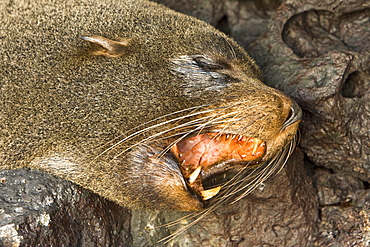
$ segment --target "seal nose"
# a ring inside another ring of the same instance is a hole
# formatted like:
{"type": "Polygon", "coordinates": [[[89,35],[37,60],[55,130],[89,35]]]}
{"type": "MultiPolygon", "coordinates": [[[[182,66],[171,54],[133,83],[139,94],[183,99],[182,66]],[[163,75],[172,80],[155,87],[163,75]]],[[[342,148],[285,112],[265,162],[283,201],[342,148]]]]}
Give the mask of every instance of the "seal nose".
{"type": "Polygon", "coordinates": [[[302,111],[298,104],[294,101],[292,101],[292,105],[291,108],[290,113],[282,128],[283,129],[284,129],[294,123],[302,119],[302,111]]]}

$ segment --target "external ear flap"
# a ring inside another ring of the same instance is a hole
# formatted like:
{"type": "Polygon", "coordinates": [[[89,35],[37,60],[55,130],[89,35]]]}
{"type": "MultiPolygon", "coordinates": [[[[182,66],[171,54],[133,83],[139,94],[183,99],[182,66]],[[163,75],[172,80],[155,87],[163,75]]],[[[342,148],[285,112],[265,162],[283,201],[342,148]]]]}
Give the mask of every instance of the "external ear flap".
{"type": "Polygon", "coordinates": [[[184,88],[184,94],[193,97],[197,97],[201,96],[204,91],[212,91],[216,92],[221,93],[223,88],[230,86],[231,84],[239,81],[238,79],[233,77],[229,73],[225,72],[228,70],[231,71],[231,65],[226,62],[223,62],[205,55],[185,55],[177,58],[172,61],[171,65],[173,74],[183,79],[183,83],[180,87],[184,88]]]}
{"type": "Polygon", "coordinates": [[[120,41],[116,41],[100,36],[94,35],[92,36],[85,36],[81,37],[82,39],[99,45],[102,46],[103,50],[93,52],[93,55],[103,55],[109,57],[116,57],[121,56],[127,53],[129,44],[129,40],[125,39],[121,39],[120,41]]]}

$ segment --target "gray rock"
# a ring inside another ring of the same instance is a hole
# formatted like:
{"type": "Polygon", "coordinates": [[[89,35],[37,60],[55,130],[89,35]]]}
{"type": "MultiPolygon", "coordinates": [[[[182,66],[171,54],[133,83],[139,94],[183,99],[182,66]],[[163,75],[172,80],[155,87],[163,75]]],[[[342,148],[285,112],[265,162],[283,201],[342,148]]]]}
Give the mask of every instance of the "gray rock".
{"type": "Polygon", "coordinates": [[[366,181],[370,181],[370,75],[370,53],[369,48],[370,38],[369,27],[370,23],[369,14],[370,3],[366,1],[312,1],[285,1],[280,7],[271,21],[268,31],[256,41],[249,45],[249,51],[262,68],[266,83],[282,90],[295,99],[304,110],[304,118],[302,122],[302,139],[301,144],[303,150],[314,163],[338,171],[347,172],[366,181]]]}
{"type": "Polygon", "coordinates": [[[0,246],[124,246],[129,246],[133,243],[130,228],[131,215],[128,210],[104,199],[91,192],[71,183],[40,172],[26,169],[10,170],[0,170],[0,246]]]}

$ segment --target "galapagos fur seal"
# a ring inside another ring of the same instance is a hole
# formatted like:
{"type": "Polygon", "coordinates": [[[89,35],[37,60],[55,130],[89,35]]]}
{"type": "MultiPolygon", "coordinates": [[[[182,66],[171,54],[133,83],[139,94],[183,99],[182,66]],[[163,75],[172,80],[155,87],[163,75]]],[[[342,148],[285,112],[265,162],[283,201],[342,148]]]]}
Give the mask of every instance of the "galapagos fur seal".
{"type": "Polygon", "coordinates": [[[207,24],[194,18],[175,12],[155,3],[143,0],[109,1],[36,0],[32,1],[6,1],[1,3],[1,73],[0,169],[13,169],[27,167],[43,171],[78,184],[126,207],[133,208],[179,210],[198,210],[224,202],[229,196],[239,200],[283,165],[293,146],[301,113],[297,104],[280,92],[263,84],[258,67],[242,48],[231,39],[207,24]]]}

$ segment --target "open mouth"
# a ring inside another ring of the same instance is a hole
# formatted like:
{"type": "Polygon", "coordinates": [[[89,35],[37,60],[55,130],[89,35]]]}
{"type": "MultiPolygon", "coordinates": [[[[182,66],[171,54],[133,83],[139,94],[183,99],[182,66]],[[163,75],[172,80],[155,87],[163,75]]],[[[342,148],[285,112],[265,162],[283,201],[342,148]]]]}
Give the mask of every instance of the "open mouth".
{"type": "Polygon", "coordinates": [[[183,176],[189,188],[205,201],[210,199],[218,194],[223,185],[210,188],[205,188],[210,186],[204,186],[205,182],[216,174],[223,173],[232,168],[233,164],[255,165],[261,160],[266,151],[266,143],[260,139],[256,138],[230,134],[210,133],[199,134],[199,135],[182,140],[172,147],[171,151],[178,161],[179,166],[183,176]]]}

